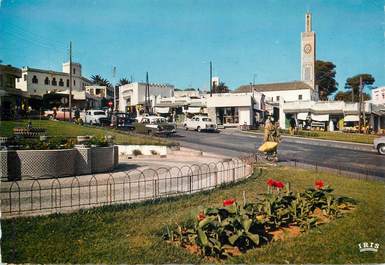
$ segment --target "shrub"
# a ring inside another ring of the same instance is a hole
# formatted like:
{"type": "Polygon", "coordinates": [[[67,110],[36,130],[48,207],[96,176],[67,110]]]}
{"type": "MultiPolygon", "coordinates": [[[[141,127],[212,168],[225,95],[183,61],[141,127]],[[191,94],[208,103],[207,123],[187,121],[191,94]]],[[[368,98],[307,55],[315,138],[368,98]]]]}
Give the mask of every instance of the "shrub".
{"type": "Polygon", "coordinates": [[[154,150],[151,150],[151,154],[154,155],[158,155],[158,152],[154,150]]]}
{"type": "Polygon", "coordinates": [[[132,150],[134,151],[132,152],[134,156],[142,155],[142,154],[141,150],[137,149],[134,149],[136,150],[132,150]]]}

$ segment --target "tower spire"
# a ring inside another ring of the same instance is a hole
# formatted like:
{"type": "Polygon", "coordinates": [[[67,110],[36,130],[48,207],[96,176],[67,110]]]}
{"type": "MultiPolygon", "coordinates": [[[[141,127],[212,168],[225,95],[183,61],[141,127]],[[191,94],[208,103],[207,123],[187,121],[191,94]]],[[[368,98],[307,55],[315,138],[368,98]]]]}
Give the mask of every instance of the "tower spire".
{"type": "Polygon", "coordinates": [[[312,19],[310,11],[307,11],[305,17],[305,32],[311,32],[312,30],[312,19]]]}

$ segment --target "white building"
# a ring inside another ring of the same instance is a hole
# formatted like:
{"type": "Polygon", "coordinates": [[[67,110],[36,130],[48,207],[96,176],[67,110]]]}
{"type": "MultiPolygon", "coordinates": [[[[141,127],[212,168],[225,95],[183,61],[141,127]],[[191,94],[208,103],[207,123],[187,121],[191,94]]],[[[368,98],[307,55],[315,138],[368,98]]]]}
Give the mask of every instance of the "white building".
{"type": "Polygon", "coordinates": [[[372,103],[377,105],[381,104],[385,104],[385,86],[381,87],[379,87],[375,89],[372,89],[371,93],[372,93],[371,99],[372,103]]]}
{"type": "Polygon", "coordinates": [[[263,104],[264,98],[263,94],[256,92],[251,93],[221,93],[215,94],[206,98],[207,102],[207,112],[209,117],[219,125],[223,125],[223,127],[236,127],[240,125],[245,125],[252,126],[259,122],[261,117],[260,115],[263,104]]]}
{"type": "MultiPolygon", "coordinates": [[[[309,120],[311,127],[330,131],[343,130],[344,126],[344,123],[355,123],[359,121],[359,104],[340,101],[293,101],[291,102],[283,102],[282,109],[284,114],[285,120],[284,126],[280,126],[283,128],[289,128],[289,119],[294,118],[298,122],[300,126],[309,120]]],[[[372,114],[372,104],[367,101],[362,105],[362,111],[365,111],[366,118],[369,120],[373,119],[372,114]]],[[[369,122],[373,124],[373,121],[369,122]]]]}
{"type": "MultiPolygon", "coordinates": [[[[142,109],[145,103],[146,87],[146,83],[133,82],[133,83],[127,84],[119,87],[119,111],[124,112],[136,112],[142,109]]],[[[150,83],[149,86],[149,103],[151,107],[154,107],[156,97],[172,97],[174,94],[174,86],[169,84],[154,84],[150,83]]]]}
{"type": "Polygon", "coordinates": [[[107,96],[108,92],[107,86],[101,86],[94,85],[90,86],[85,86],[85,91],[89,93],[91,95],[101,98],[105,98],[110,99],[110,97],[108,94],[107,96]]]}
{"type": "MultiPolygon", "coordinates": [[[[62,72],[47,70],[40,69],[27,67],[22,68],[22,77],[17,79],[16,86],[22,90],[27,92],[31,95],[43,96],[43,95],[53,91],[61,91],[69,89],[70,85],[69,74],[70,71],[69,66],[69,62],[63,63],[62,72]]],[[[88,79],[82,76],[82,71],[81,64],[77,63],[72,63],[72,89],[75,91],[81,91],[85,89],[85,86],[91,85],[91,81],[88,79]]]]}

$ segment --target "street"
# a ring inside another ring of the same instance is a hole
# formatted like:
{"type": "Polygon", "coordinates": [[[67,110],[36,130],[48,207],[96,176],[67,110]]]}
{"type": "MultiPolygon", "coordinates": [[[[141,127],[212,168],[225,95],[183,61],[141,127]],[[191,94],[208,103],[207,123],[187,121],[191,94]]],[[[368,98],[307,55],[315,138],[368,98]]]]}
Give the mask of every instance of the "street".
{"type": "MultiPolygon", "coordinates": [[[[352,150],[338,147],[318,146],[306,143],[306,141],[312,141],[305,139],[303,143],[293,142],[289,139],[284,139],[278,148],[278,153],[280,161],[296,160],[303,163],[321,166],[348,171],[356,173],[367,174],[378,177],[385,178],[385,156],[378,155],[377,152],[371,151],[352,150]]],[[[217,153],[233,157],[248,153],[255,152],[255,145],[259,146],[262,142],[262,136],[258,135],[246,135],[239,133],[229,133],[226,131],[218,133],[199,133],[195,131],[186,131],[182,129],[178,129],[175,139],[180,142],[182,146],[193,148],[208,152],[217,153]]]]}

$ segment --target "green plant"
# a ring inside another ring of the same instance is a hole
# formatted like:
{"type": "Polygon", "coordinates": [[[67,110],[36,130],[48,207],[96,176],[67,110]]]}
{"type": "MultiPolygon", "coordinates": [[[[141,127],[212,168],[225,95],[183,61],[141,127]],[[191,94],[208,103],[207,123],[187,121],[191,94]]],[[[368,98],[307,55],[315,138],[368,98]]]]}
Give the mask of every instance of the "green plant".
{"type": "Polygon", "coordinates": [[[223,258],[236,255],[249,249],[256,247],[272,238],[271,233],[284,227],[297,226],[304,230],[309,229],[317,224],[318,218],[332,218],[341,216],[340,208],[350,209],[355,202],[353,199],[346,197],[335,197],[329,193],[334,190],[327,186],[325,188],[322,181],[316,181],[316,188],[308,188],[303,192],[293,193],[290,189],[290,185],[271,179],[267,180],[268,189],[267,193],[260,194],[256,201],[252,203],[245,202],[241,205],[234,201],[236,199],[225,200],[223,206],[219,208],[206,208],[198,214],[195,223],[184,226],[176,225],[173,230],[166,226],[164,233],[163,238],[172,242],[177,242],[184,247],[194,245],[199,246],[199,253],[208,256],[223,258]]]}
{"type": "Polygon", "coordinates": [[[133,155],[135,156],[142,155],[142,154],[141,150],[137,149],[136,149],[132,151],[133,155]]]}
{"type": "Polygon", "coordinates": [[[257,220],[255,211],[251,205],[242,206],[233,200],[231,204],[225,202],[224,207],[216,208],[207,208],[198,214],[194,225],[186,228],[179,225],[174,230],[166,227],[164,235],[164,239],[172,241],[178,241],[183,245],[199,245],[201,253],[207,256],[214,256],[219,258],[223,258],[239,254],[240,251],[246,251],[246,250],[260,245],[263,241],[267,241],[266,233],[264,234],[263,224],[257,220]]]}
{"type": "Polygon", "coordinates": [[[154,155],[158,155],[158,152],[154,150],[151,150],[151,154],[154,155]]]}

